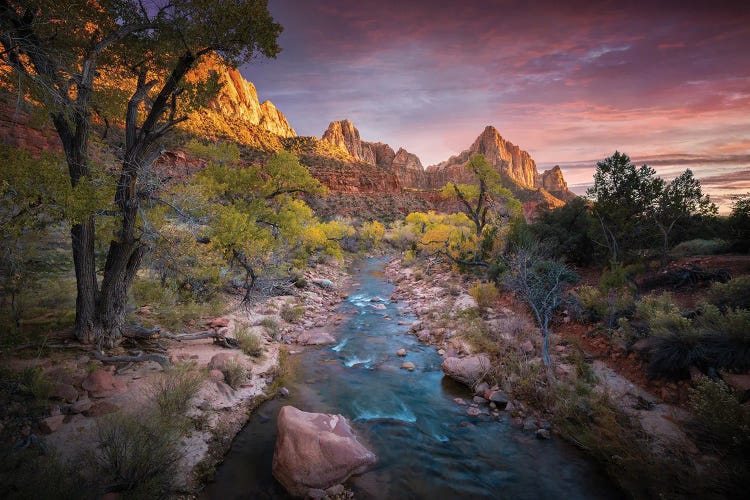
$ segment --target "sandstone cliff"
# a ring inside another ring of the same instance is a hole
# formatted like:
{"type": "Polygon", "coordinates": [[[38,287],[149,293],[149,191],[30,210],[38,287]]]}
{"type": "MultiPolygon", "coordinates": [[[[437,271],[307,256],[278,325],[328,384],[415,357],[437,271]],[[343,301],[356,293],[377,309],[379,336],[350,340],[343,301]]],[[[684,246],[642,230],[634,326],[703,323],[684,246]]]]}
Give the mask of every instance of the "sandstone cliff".
{"type": "Polygon", "coordinates": [[[556,166],[549,170],[544,171],[541,175],[540,187],[548,191],[556,197],[566,202],[570,200],[576,196],[569,190],[560,167],[556,165],[556,166]]]}
{"type": "Polygon", "coordinates": [[[517,183],[520,187],[533,189],[539,186],[539,175],[534,161],[527,152],[522,150],[517,146],[505,140],[493,126],[487,126],[481,134],[467,150],[439,164],[428,167],[430,188],[438,188],[450,181],[466,182],[470,179],[470,175],[464,171],[463,167],[472,155],[482,153],[487,159],[498,171],[517,183]]]}

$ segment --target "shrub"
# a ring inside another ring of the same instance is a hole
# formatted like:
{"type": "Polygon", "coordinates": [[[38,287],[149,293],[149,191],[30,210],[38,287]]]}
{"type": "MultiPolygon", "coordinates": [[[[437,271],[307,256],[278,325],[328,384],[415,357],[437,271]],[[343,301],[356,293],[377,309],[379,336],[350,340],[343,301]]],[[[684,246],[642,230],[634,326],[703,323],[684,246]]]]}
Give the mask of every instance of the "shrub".
{"type": "Polygon", "coordinates": [[[239,388],[241,384],[245,382],[248,374],[246,368],[241,363],[234,359],[230,359],[223,371],[227,384],[234,389],[239,388]]]}
{"type": "Polygon", "coordinates": [[[299,278],[294,281],[294,286],[299,289],[302,289],[306,287],[307,285],[307,281],[303,278],[299,278]]]}
{"type": "Polygon", "coordinates": [[[685,257],[697,255],[713,255],[727,252],[730,246],[728,242],[720,239],[713,239],[709,240],[705,239],[695,239],[691,240],[685,241],[677,245],[671,250],[671,254],[676,257],[685,257]]]}
{"type": "Polygon", "coordinates": [[[303,316],[305,312],[304,307],[298,304],[293,305],[289,304],[285,304],[280,311],[280,315],[283,320],[289,323],[297,323],[303,316]]]}
{"type": "Polygon", "coordinates": [[[153,384],[150,389],[150,393],[162,417],[169,418],[184,415],[189,408],[190,401],[201,387],[204,377],[202,373],[194,369],[194,364],[183,364],[174,367],[163,373],[153,384]]]}
{"type": "Polygon", "coordinates": [[[99,469],[98,477],[105,484],[109,484],[115,490],[135,498],[167,498],[174,485],[174,479],[177,475],[177,466],[181,456],[177,447],[178,437],[174,428],[165,424],[164,420],[147,415],[139,416],[124,415],[119,412],[102,420],[98,429],[95,461],[99,469]]]}
{"type": "Polygon", "coordinates": [[[723,310],[730,307],[750,309],[750,276],[742,276],[732,279],[725,283],[716,283],[712,284],[707,296],[708,301],[723,310]]]}
{"type": "Polygon", "coordinates": [[[730,388],[723,381],[714,381],[705,376],[696,383],[695,388],[690,390],[689,404],[693,412],[693,419],[692,426],[703,444],[712,447],[716,451],[750,451],[750,413],[747,408],[742,406],[730,388]]]}
{"type": "Polygon", "coordinates": [[[239,341],[241,349],[246,354],[255,357],[262,355],[263,351],[263,340],[261,336],[247,328],[237,329],[235,333],[235,338],[239,341]]]}
{"type": "Polygon", "coordinates": [[[676,380],[688,378],[690,367],[694,365],[699,367],[705,365],[705,353],[704,346],[699,335],[691,331],[673,332],[660,337],[651,351],[648,368],[648,375],[650,379],[661,378],[676,380]]]}
{"type": "Polygon", "coordinates": [[[33,397],[36,402],[41,404],[47,400],[51,395],[54,388],[53,384],[39,367],[26,367],[20,375],[20,389],[27,394],[33,397]]]}
{"type": "Polygon", "coordinates": [[[500,294],[497,288],[493,283],[485,282],[477,282],[469,287],[469,293],[475,300],[480,309],[485,309],[492,306],[495,300],[496,301],[500,294]]]}
{"type": "Polygon", "coordinates": [[[270,318],[266,318],[261,321],[259,325],[265,328],[272,339],[278,340],[280,332],[280,327],[278,323],[274,320],[270,318]]]}
{"type": "Polygon", "coordinates": [[[581,319],[591,322],[604,321],[608,327],[612,328],[616,326],[620,318],[626,317],[631,315],[635,307],[635,302],[633,296],[627,288],[612,289],[605,291],[589,286],[581,286],[576,291],[580,308],[581,319]]]}
{"type": "Polygon", "coordinates": [[[703,307],[702,314],[694,321],[697,330],[701,332],[708,365],[718,368],[743,371],[750,369],[750,311],[743,309],[728,309],[724,315],[714,306],[708,305],[703,307]]]}

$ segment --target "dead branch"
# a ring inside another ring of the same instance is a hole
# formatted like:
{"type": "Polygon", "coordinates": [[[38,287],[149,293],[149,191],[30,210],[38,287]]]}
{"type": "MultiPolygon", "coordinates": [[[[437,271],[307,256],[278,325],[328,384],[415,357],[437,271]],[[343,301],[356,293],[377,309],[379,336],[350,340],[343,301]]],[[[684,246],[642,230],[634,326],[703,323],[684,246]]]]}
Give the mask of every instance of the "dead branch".
{"type": "Polygon", "coordinates": [[[98,360],[107,363],[132,363],[148,361],[156,361],[164,367],[172,365],[167,356],[159,354],[151,353],[145,354],[139,351],[137,355],[129,356],[106,356],[99,351],[94,351],[94,357],[98,360]]]}

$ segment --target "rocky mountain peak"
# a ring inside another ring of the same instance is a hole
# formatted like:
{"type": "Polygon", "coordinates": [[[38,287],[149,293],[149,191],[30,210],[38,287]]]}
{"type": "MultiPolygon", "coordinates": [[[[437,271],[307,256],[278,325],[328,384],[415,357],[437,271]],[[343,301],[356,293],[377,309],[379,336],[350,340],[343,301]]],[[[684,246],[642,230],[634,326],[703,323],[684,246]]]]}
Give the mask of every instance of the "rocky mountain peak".
{"type": "Polygon", "coordinates": [[[368,163],[375,164],[376,160],[375,154],[369,146],[361,140],[359,131],[349,119],[343,119],[343,120],[331,122],[323,135],[321,140],[329,143],[342,149],[354,158],[368,163]]]}

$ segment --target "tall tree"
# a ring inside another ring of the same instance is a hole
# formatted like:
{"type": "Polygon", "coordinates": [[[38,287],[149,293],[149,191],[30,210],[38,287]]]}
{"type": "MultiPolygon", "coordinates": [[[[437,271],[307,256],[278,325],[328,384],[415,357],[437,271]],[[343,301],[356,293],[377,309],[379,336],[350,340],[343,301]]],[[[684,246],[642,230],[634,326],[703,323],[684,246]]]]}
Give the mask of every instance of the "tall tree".
{"type": "Polygon", "coordinates": [[[101,283],[98,278],[95,263],[96,220],[93,212],[71,226],[71,237],[77,285],[75,334],[82,341],[114,345],[122,334],[126,294],[147,248],[141,237],[140,201],[150,196],[150,188],[140,181],[160,152],[160,140],[186,117],[182,114],[189,106],[201,104],[201,87],[211,86],[208,80],[187,85],[185,77],[202,57],[216,52],[232,65],[244,63],[257,56],[275,57],[279,50],[277,40],[282,28],[271,17],[265,0],[236,1],[232,0],[84,0],[75,3],[56,0],[0,0],[0,43],[3,49],[0,59],[28,89],[28,93],[47,110],[62,143],[72,187],[89,182],[92,174],[89,145],[93,114],[101,112],[101,102],[123,110],[124,139],[122,161],[115,185],[114,208],[118,218],[118,228],[109,245],[101,283]],[[119,100],[123,89],[128,96],[119,100]]]}
{"type": "Polygon", "coordinates": [[[679,221],[695,215],[709,215],[717,213],[717,208],[710,200],[709,195],[703,195],[700,182],[693,175],[691,169],[686,169],[684,172],[668,183],[663,183],[653,206],[648,209],[648,214],[662,235],[662,255],[665,259],[669,251],[669,236],[679,221]]]}
{"type": "Polygon", "coordinates": [[[663,180],[654,176],[656,171],[647,165],[636,167],[627,155],[617,151],[610,157],[597,163],[593,186],[587,190],[587,196],[595,201],[593,211],[599,222],[605,242],[611,257],[615,262],[621,261],[624,253],[642,239],[646,229],[645,224],[644,212],[653,205],[663,188],[663,180]]]}

